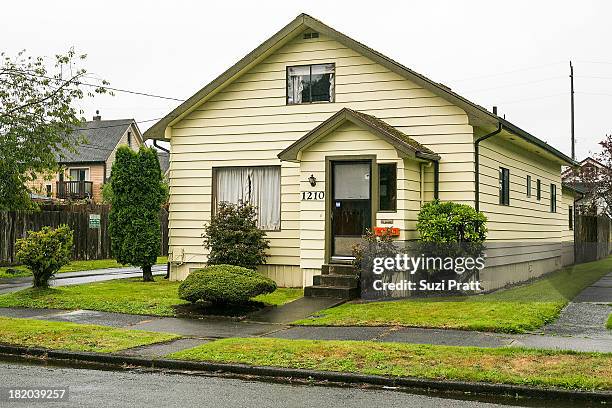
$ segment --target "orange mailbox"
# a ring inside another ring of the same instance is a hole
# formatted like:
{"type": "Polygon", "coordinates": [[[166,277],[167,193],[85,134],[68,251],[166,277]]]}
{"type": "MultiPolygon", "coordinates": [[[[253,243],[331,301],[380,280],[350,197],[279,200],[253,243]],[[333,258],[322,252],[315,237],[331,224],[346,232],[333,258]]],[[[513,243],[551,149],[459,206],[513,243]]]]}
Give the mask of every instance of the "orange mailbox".
{"type": "Polygon", "coordinates": [[[385,233],[393,237],[398,237],[400,234],[400,229],[396,227],[374,227],[374,234],[377,236],[381,236],[385,234],[385,233]]]}

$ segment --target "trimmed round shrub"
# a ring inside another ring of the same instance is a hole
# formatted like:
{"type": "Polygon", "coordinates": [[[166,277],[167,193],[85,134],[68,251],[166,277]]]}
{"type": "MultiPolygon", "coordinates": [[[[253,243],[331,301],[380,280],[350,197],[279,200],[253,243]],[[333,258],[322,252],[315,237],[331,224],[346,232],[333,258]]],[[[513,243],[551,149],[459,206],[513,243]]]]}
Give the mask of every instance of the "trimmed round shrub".
{"type": "Polygon", "coordinates": [[[263,276],[257,272],[243,267],[223,264],[210,266],[191,272],[180,285],[178,291],[179,297],[190,302],[205,301],[217,304],[235,304],[246,303],[252,298],[259,295],[273,292],[278,288],[273,280],[263,276]]]}

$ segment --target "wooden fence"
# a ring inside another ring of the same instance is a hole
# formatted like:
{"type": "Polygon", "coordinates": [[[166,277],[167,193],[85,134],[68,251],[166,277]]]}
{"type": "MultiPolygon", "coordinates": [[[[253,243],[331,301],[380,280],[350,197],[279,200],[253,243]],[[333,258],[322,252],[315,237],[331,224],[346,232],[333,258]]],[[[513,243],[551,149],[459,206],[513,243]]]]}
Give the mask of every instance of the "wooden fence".
{"type": "Polygon", "coordinates": [[[597,216],[577,215],[575,218],[575,262],[580,263],[589,262],[607,257],[612,252],[612,243],[611,239],[612,227],[610,218],[606,216],[597,216]]]}
{"type": "MultiPolygon", "coordinates": [[[[44,226],[56,227],[62,224],[67,224],[74,232],[74,242],[73,259],[79,260],[112,259],[110,240],[108,229],[108,219],[110,207],[106,205],[67,205],[43,204],[39,211],[33,212],[18,211],[10,212],[0,212],[0,265],[10,265],[15,263],[15,243],[17,239],[25,237],[29,230],[39,230],[44,226]]],[[[162,255],[167,255],[168,243],[168,212],[161,209],[160,216],[162,237],[161,248],[162,255]]]]}

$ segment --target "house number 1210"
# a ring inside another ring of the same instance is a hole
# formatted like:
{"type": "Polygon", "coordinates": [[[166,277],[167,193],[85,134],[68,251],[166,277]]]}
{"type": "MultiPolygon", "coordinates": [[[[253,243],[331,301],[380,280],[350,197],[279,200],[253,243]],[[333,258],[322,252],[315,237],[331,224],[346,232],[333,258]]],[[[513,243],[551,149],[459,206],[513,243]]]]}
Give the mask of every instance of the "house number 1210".
{"type": "Polygon", "coordinates": [[[324,191],[303,191],[302,194],[302,201],[306,201],[323,200],[324,198],[324,191]]]}

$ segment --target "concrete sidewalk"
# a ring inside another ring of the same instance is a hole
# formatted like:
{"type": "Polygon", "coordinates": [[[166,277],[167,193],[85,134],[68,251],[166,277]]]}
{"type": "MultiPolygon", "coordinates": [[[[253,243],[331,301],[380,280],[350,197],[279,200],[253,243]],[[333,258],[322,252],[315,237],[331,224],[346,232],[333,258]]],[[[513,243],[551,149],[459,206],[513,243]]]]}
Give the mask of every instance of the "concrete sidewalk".
{"type": "Polygon", "coordinates": [[[169,344],[146,346],[147,355],[155,355],[158,348],[159,355],[166,354],[169,348],[176,351],[211,340],[234,337],[267,337],[291,339],[334,340],[345,340],[390,342],[495,348],[500,347],[529,347],[546,349],[597,352],[612,352],[612,342],[609,338],[567,337],[533,334],[510,334],[455,330],[400,327],[323,327],[291,326],[284,324],[218,319],[195,319],[133,315],[84,310],[75,311],[50,309],[0,308],[0,316],[81,323],[179,334],[194,341],[178,340],[169,344]]]}
{"type": "MultiPolygon", "coordinates": [[[[490,347],[529,347],[547,349],[598,352],[612,352],[612,332],[605,328],[605,322],[612,308],[612,272],[580,293],[563,311],[557,321],[544,327],[539,333],[521,334],[508,334],[457,330],[402,327],[330,327],[292,326],[288,323],[337,304],[339,300],[303,298],[279,307],[254,313],[245,321],[215,318],[197,319],[134,315],[84,310],[35,309],[19,308],[0,308],[0,316],[81,323],[179,334],[187,338],[164,344],[144,347],[142,352],[150,356],[167,354],[169,350],[176,351],[219,338],[240,337],[268,337],[292,339],[374,341],[459,346],[490,347]]],[[[103,274],[73,279],[103,278],[115,279],[122,274],[130,274],[125,269],[114,274],[103,274]]],[[[55,282],[71,281],[69,277],[55,282]]]]}
{"type": "MultiPolygon", "coordinates": [[[[142,270],[136,267],[122,267],[118,268],[112,268],[80,271],[74,272],[69,272],[57,274],[50,282],[50,286],[64,286],[118,279],[130,278],[141,276],[142,270]]],[[[10,293],[30,287],[32,282],[32,277],[17,277],[19,278],[0,279],[0,294],[10,293]]],[[[166,271],[166,265],[153,265],[152,269],[153,275],[165,275],[166,271]]]]}

